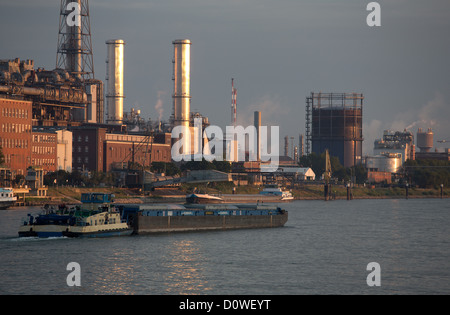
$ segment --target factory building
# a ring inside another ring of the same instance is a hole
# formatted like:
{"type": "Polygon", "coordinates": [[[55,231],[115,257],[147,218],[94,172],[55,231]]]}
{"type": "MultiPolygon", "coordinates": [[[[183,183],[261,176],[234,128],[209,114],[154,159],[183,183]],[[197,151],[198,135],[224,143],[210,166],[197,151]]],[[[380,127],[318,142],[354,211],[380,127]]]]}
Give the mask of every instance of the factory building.
{"type": "Polygon", "coordinates": [[[402,164],[408,160],[415,160],[415,154],[414,135],[410,132],[406,130],[402,131],[395,131],[385,130],[382,139],[377,139],[374,143],[374,156],[380,156],[384,154],[401,154],[402,164]]]}
{"type": "Polygon", "coordinates": [[[139,165],[149,166],[153,162],[171,162],[171,134],[156,134],[152,136],[118,132],[110,129],[107,125],[103,126],[94,126],[86,125],[78,127],[72,129],[73,135],[73,169],[80,171],[108,172],[115,169],[127,169],[129,163],[135,163],[139,165]]]}
{"type": "Polygon", "coordinates": [[[3,98],[0,94],[0,106],[1,110],[0,117],[0,143],[4,158],[4,166],[5,166],[12,170],[12,176],[21,175],[25,176],[27,167],[31,165],[31,158],[32,140],[31,136],[32,122],[32,102],[19,99],[9,99],[3,98]]]}
{"type": "MultiPolygon", "coordinates": [[[[428,131],[425,131],[421,128],[419,128],[417,134],[417,146],[421,151],[416,153],[416,158],[419,160],[437,160],[450,161],[450,149],[448,148],[440,151],[436,148],[434,152],[432,150],[434,146],[434,134],[431,128],[428,129],[428,131]]],[[[445,142],[444,140],[440,142],[445,142]]]]}
{"type": "Polygon", "coordinates": [[[44,175],[49,172],[55,172],[57,169],[57,135],[55,131],[47,130],[42,129],[44,128],[34,128],[32,134],[32,141],[31,164],[32,167],[38,166],[42,168],[44,175]]]}
{"type": "Polygon", "coordinates": [[[338,157],[341,163],[345,167],[351,167],[362,163],[362,145],[363,137],[362,126],[363,104],[364,95],[355,93],[312,93],[306,100],[306,148],[307,154],[314,152],[320,155],[328,149],[331,155],[338,157]]]}

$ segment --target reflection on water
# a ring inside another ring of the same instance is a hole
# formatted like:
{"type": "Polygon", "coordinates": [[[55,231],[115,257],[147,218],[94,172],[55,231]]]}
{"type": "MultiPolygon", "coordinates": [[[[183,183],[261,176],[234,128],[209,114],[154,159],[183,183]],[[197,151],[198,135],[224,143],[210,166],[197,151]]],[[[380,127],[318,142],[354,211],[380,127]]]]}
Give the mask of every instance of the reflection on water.
{"type": "Polygon", "coordinates": [[[228,294],[349,294],[450,294],[450,254],[449,239],[450,212],[448,200],[369,200],[339,201],[327,203],[320,201],[299,201],[284,205],[289,212],[289,221],[285,228],[188,233],[97,239],[18,239],[17,234],[17,223],[29,210],[0,211],[0,294],[228,294]],[[369,262],[378,262],[381,266],[382,287],[376,289],[366,286],[366,267],[369,262]],[[66,267],[69,262],[78,262],[81,267],[81,288],[68,287],[66,281],[68,274],[66,267]]]}
{"type": "MultiPolygon", "coordinates": [[[[136,271],[139,269],[136,262],[137,259],[131,249],[120,248],[122,249],[113,249],[113,252],[103,259],[99,259],[103,263],[100,265],[94,266],[92,272],[94,279],[89,279],[88,276],[84,280],[91,285],[95,288],[98,294],[104,294],[127,295],[134,294],[136,288],[134,284],[133,284],[136,278],[136,271]]],[[[89,271],[85,269],[84,274],[89,276],[89,271]]]]}
{"type": "Polygon", "coordinates": [[[166,270],[163,276],[167,294],[206,294],[210,289],[205,273],[205,267],[207,263],[206,258],[204,257],[198,244],[191,240],[175,240],[168,249],[163,263],[166,270]]]}

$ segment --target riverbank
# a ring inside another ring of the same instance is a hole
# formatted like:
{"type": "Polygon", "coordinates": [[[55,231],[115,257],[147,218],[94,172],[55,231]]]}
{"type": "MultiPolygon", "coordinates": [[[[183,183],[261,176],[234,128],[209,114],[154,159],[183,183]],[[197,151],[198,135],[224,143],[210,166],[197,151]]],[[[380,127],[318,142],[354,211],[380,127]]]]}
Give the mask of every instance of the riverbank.
{"type": "MultiPolygon", "coordinates": [[[[183,203],[187,193],[191,192],[193,187],[183,186],[178,189],[160,189],[147,193],[144,197],[138,189],[116,188],[106,188],[102,187],[96,188],[56,187],[49,187],[48,194],[46,198],[26,197],[26,205],[32,205],[36,206],[48,204],[76,204],[80,203],[81,193],[97,192],[111,193],[115,195],[115,201],[118,203],[183,203]]],[[[406,189],[398,187],[388,188],[354,187],[352,190],[352,199],[406,199],[406,189]]],[[[322,185],[306,185],[291,190],[295,200],[324,200],[322,185]]],[[[249,185],[236,187],[236,200],[249,200],[246,202],[253,202],[258,200],[259,192],[261,188],[249,185]],[[239,195],[246,198],[238,198],[239,195]],[[253,195],[254,198],[247,197],[253,195]]],[[[408,198],[414,199],[421,198],[441,198],[441,193],[439,189],[408,188],[408,198]]],[[[202,189],[202,193],[213,194],[232,195],[233,191],[231,185],[218,185],[214,188],[210,187],[202,189]]],[[[347,189],[342,186],[333,186],[331,191],[333,199],[340,200],[347,199],[347,189]]],[[[450,198],[450,189],[444,189],[444,198],[450,198]]]]}

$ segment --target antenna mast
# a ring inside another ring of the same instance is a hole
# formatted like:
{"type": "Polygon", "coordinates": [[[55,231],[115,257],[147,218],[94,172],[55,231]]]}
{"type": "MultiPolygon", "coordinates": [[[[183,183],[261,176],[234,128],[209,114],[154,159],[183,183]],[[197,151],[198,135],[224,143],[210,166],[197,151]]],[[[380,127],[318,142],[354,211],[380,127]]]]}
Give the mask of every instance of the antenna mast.
{"type": "Polygon", "coordinates": [[[235,128],[236,127],[237,115],[237,90],[234,86],[234,78],[232,78],[232,93],[231,114],[231,118],[232,124],[235,128]]]}

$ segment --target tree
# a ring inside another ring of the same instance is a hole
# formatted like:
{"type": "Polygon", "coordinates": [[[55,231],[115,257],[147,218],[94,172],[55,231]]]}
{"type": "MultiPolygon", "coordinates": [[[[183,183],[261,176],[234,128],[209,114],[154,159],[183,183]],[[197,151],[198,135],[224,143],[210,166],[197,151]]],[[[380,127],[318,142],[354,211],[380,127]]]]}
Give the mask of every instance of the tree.
{"type": "Polygon", "coordinates": [[[173,176],[181,173],[180,169],[177,166],[177,165],[171,162],[167,163],[163,162],[152,162],[151,169],[152,172],[159,173],[164,173],[168,176],[173,176]]]}
{"type": "MultiPolygon", "coordinates": [[[[359,185],[365,182],[367,178],[367,171],[363,165],[358,165],[354,167],[350,168],[345,168],[340,162],[339,158],[331,155],[330,159],[332,170],[332,177],[336,178],[340,181],[344,181],[345,182],[350,180],[352,175],[356,177],[356,181],[359,185]]],[[[326,156],[326,152],[319,155],[314,152],[309,155],[301,157],[299,163],[302,167],[310,167],[315,173],[317,177],[321,177],[325,170],[326,156]]]]}
{"type": "Polygon", "coordinates": [[[442,183],[445,187],[450,185],[450,161],[430,160],[418,160],[414,161],[408,160],[405,164],[404,168],[406,175],[411,182],[423,188],[427,188],[431,187],[438,188],[442,183]]]}

